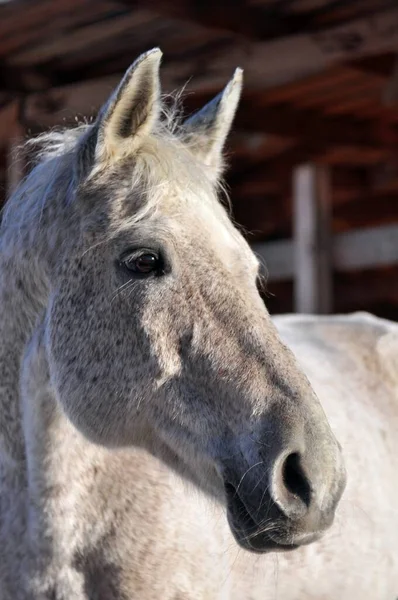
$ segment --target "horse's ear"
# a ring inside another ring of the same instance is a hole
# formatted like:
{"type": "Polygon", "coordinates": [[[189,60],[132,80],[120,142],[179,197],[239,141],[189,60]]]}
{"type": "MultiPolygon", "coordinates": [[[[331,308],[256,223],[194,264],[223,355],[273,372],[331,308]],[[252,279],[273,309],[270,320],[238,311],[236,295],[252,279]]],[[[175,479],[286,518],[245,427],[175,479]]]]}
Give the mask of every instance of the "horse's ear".
{"type": "Polygon", "coordinates": [[[145,136],[149,134],[158,119],[160,110],[160,91],[159,70],[162,53],[160,49],[156,48],[143,54],[130,66],[118,87],[100,112],[96,123],[97,129],[96,160],[111,159],[132,152],[138,148],[145,136]]]}
{"type": "Polygon", "coordinates": [[[216,180],[220,175],[223,167],[222,152],[226,139],[231,127],[241,94],[243,74],[242,69],[237,68],[233,77],[224,90],[217,96],[191,117],[186,120],[182,126],[191,149],[211,170],[212,175],[216,180]]]}

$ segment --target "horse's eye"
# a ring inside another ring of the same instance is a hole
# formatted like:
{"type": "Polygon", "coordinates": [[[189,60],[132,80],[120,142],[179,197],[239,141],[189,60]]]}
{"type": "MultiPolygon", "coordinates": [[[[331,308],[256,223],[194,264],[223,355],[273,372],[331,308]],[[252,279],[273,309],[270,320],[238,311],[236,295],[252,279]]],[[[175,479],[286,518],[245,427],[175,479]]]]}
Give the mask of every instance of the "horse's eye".
{"type": "Polygon", "coordinates": [[[158,255],[152,252],[144,252],[140,253],[134,254],[123,259],[123,263],[126,268],[130,271],[137,274],[145,275],[160,271],[160,260],[158,255]]]}

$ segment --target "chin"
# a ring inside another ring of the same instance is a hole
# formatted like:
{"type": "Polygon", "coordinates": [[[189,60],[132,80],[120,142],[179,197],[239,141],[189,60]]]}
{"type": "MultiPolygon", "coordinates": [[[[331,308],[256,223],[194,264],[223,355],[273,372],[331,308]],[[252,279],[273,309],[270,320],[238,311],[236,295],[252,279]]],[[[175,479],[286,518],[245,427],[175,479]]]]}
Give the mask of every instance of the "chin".
{"type": "Polygon", "coordinates": [[[237,521],[228,512],[228,520],[231,531],[236,541],[241,548],[250,552],[259,554],[263,554],[271,552],[282,552],[291,551],[299,548],[299,544],[289,543],[279,538],[274,537],[267,531],[263,532],[246,521],[244,524],[235,522],[237,521]]]}
{"type": "Polygon", "coordinates": [[[322,532],[306,531],[302,531],[292,527],[292,524],[286,519],[275,505],[270,505],[268,513],[269,518],[264,526],[254,521],[235,492],[228,503],[227,513],[229,526],[234,537],[239,546],[247,551],[259,554],[263,554],[271,552],[287,552],[298,549],[302,546],[310,544],[316,541],[322,537],[322,532]]]}
{"type": "Polygon", "coordinates": [[[299,549],[301,547],[313,543],[321,538],[322,534],[317,533],[313,534],[295,535],[285,535],[278,533],[276,527],[273,534],[268,531],[264,532],[260,530],[256,531],[254,528],[249,526],[243,527],[237,524],[233,520],[228,513],[228,520],[231,531],[236,541],[241,548],[247,551],[258,554],[264,554],[272,552],[288,552],[299,549]]]}

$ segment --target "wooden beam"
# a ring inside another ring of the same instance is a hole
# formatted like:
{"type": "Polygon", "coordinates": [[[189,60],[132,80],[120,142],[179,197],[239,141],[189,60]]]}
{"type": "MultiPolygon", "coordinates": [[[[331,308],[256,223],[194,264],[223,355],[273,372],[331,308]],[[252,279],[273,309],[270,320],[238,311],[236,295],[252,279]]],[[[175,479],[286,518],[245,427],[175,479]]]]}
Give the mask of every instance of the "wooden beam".
{"type": "Polygon", "coordinates": [[[326,314],[331,312],[332,296],[332,279],[330,233],[331,228],[330,219],[330,180],[328,171],[326,167],[313,164],[298,166],[293,173],[293,222],[295,253],[295,302],[296,312],[326,314]]]}
{"type": "MultiPolygon", "coordinates": [[[[362,229],[341,233],[334,236],[332,242],[332,263],[335,270],[343,272],[350,272],[354,270],[370,269],[398,264],[398,225],[394,224],[362,229]]],[[[294,275],[294,262],[295,248],[292,240],[283,240],[276,242],[252,244],[253,251],[266,263],[270,281],[279,281],[292,279],[294,275]]]]}
{"type": "Polygon", "coordinates": [[[394,193],[382,194],[358,195],[356,198],[333,208],[333,232],[341,232],[371,226],[372,227],[394,223],[398,223],[398,195],[396,190],[394,193]]]}
{"type": "MultiPolygon", "coordinates": [[[[264,37],[268,38],[291,34],[294,19],[294,15],[286,14],[285,10],[275,5],[271,8],[264,3],[251,6],[241,0],[236,0],[232,3],[227,0],[220,0],[216,3],[203,0],[198,1],[176,0],[156,0],[150,3],[155,11],[165,16],[175,18],[190,23],[200,24],[206,28],[221,31],[227,31],[254,39],[264,37]]],[[[133,7],[140,7],[140,0],[119,0],[125,5],[133,7]]],[[[283,5],[283,1],[278,4],[283,5]]]]}
{"type": "Polygon", "coordinates": [[[398,42],[398,9],[394,9],[378,13],[371,18],[365,18],[351,21],[341,26],[323,30],[315,34],[301,34],[283,38],[274,41],[253,43],[245,46],[237,44],[233,50],[229,50],[216,56],[211,65],[212,69],[217,69],[219,65],[235,62],[245,69],[245,78],[249,87],[256,89],[266,89],[315,74],[334,64],[396,49],[398,42]]]}
{"type": "MultiPolygon", "coordinates": [[[[357,310],[366,310],[387,318],[398,320],[398,265],[379,269],[370,269],[354,272],[336,273],[334,280],[334,311],[338,313],[349,312],[357,310]]],[[[291,281],[269,282],[268,289],[264,299],[272,314],[293,312],[293,286],[291,281]]]]}
{"type": "Polygon", "coordinates": [[[67,39],[77,31],[83,31],[94,23],[104,21],[115,16],[115,14],[124,12],[128,16],[128,11],[111,5],[107,0],[97,0],[94,7],[91,0],[59,0],[55,3],[51,0],[41,0],[37,2],[31,2],[33,11],[25,2],[23,13],[19,8],[17,2],[10,3],[10,9],[13,5],[14,14],[7,19],[2,19],[0,23],[0,60],[9,57],[14,58],[21,54],[27,56],[35,46],[38,50],[38,57],[33,61],[36,65],[42,62],[41,57],[42,48],[54,40],[65,42],[65,36],[53,34],[58,31],[67,35],[67,39]],[[48,25],[51,21],[52,35],[49,35],[48,25]]]}
{"type": "MultiPolygon", "coordinates": [[[[247,187],[232,188],[233,210],[234,218],[246,231],[251,232],[250,238],[253,242],[264,238],[273,239],[284,239],[292,236],[292,211],[291,190],[282,193],[280,182],[278,186],[270,180],[267,185],[256,190],[249,182],[247,187]]],[[[334,181],[338,182],[339,178],[332,178],[333,185],[332,230],[335,234],[361,228],[380,226],[398,222],[398,181],[395,191],[383,192],[376,189],[365,188],[365,182],[357,186],[353,177],[354,185],[352,189],[345,187],[340,188],[335,185],[334,181]]]]}
{"type": "MultiPolygon", "coordinates": [[[[330,65],[396,49],[398,42],[398,8],[389,10],[381,10],[371,16],[354,19],[339,26],[321,29],[315,33],[301,33],[269,41],[248,41],[238,37],[232,46],[217,53],[209,63],[210,72],[226,75],[234,65],[244,67],[246,84],[253,89],[266,89],[321,72],[330,65]]],[[[154,10],[156,6],[168,16],[185,16],[183,12],[179,14],[175,6],[183,4],[185,8],[192,5],[185,2],[159,2],[150,4],[154,10]]],[[[234,9],[229,2],[228,7],[223,13],[223,24],[227,23],[228,15],[234,9]]],[[[125,0],[124,4],[132,6],[141,6],[141,1],[125,0]]],[[[245,21],[240,13],[239,22],[244,28],[245,21]]],[[[201,11],[206,12],[201,3],[201,11]]],[[[238,11],[241,12],[243,6],[239,6],[238,11]]]]}
{"type": "MultiPolygon", "coordinates": [[[[203,0],[195,1],[189,0],[155,0],[150,3],[152,8],[162,14],[189,22],[198,23],[210,29],[230,32],[253,39],[270,39],[298,33],[304,30],[311,34],[325,28],[325,23],[333,23],[336,29],[345,26],[340,24],[350,18],[350,6],[344,6],[344,10],[338,10],[338,2],[331,5],[326,2],[317,2],[315,6],[306,7],[304,2],[302,7],[295,5],[291,11],[291,2],[260,2],[248,3],[243,0],[236,0],[232,3],[227,0],[220,0],[216,3],[203,0]]],[[[351,14],[356,15],[356,21],[366,18],[371,18],[375,12],[380,12],[385,8],[389,8],[389,2],[385,0],[380,0],[376,11],[365,4],[362,8],[359,2],[352,8],[351,14]]],[[[141,0],[118,0],[124,5],[137,7],[141,5],[141,0]]],[[[344,43],[352,47],[357,39],[348,38],[344,43]]]]}
{"type": "MultiPolygon", "coordinates": [[[[228,178],[228,182],[233,191],[233,197],[249,195],[251,191],[260,194],[269,190],[276,194],[284,194],[289,193],[291,186],[290,176],[292,169],[303,162],[303,158],[310,162],[319,162],[315,153],[309,156],[305,149],[300,147],[277,154],[270,158],[261,156],[253,157],[249,164],[239,168],[242,160],[233,160],[231,173],[228,178]]],[[[346,165],[334,167],[331,174],[333,190],[339,190],[338,198],[355,198],[362,194],[369,194],[369,188],[370,184],[377,190],[372,180],[373,169],[367,168],[354,168],[346,165]]],[[[395,172],[393,181],[398,184],[398,176],[395,172]]],[[[334,192],[333,197],[334,205],[336,196],[334,192]]],[[[321,160],[322,164],[328,164],[321,160]]],[[[392,178],[388,177],[389,183],[392,178]]]]}
{"type": "Polygon", "coordinates": [[[107,44],[113,38],[130,31],[133,27],[149,27],[153,17],[150,12],[134,11],[115,16],[109,15],[109,6],[104,12],[106,16],[108,12],[108,18],[101,20],[101,11],[97,16],[97,7],[94,11],[93,16],[94,22],[87,24],[83,27],[79,27],[69,32],[67,38],[60,36],[45,38],[33,45],[18,52],[13,52],[10,56],[8,62],[12,67],[26,67],[33,64],[40,64],[55,59],[73,51],[74,53],[83,52],[96,44],[100,47],[107,44]]]}
{"type": "MultiPolygon", "coordinates": [[[[333,147],[362,148],[373,152],[379,149],[385,140],[371,122],[363,122],[340,116],[327,117],[320,111],[295,109],[287,106],[263,107],[258,97],[247,92],[243,97],[236,119],[235,129],[254,134],[268,134],[287,140],[287,147],[297,140],[303,146],[332,149],[333,147]]],[[[25,115],[27,121],[47,127],[66,122],[73,122],[76,116],[92,116],[107,98],[109,94],[118,83],[123,73],[121,73],[107,77],[70,85],[53,88],[45,92],[32,94],[26,98],[25,115]]],[[[209,79],[206,84],[211,86],[212,92],[199,92],[203,80],[192,80],[187,88],[188,93],[183,102],[186,114],[192,113],[216,94],[225,82],[217,79],[209,79]]],[[[161,73],[163,88],[168,91],[181,87],[182,81],[187,80],[190,73],[190,66],[177,63],[164,68],[161,73]]],[[[393,124],[390,124],[391,136],[398,137],[393,124]]]]}
{"type": "MultiPolygon", "coordinates": [[[[39,124],[45,127],[50,127],[58,124],[73,123],[76,118],[87,117],[94,115],[120,81],[124,73],[120,72],[109,76],[53,88],[42,92],[31,94],[26,98],[25,109],[25,117],[28,122],[39,124]]],[[[182,61],[177,63],[172,62],[161,68],[161,75],[162,89],[167,92],[171,92],[180,89],[188,80],[192,74],[192,65],[188,60],[186,64],[182,61]]],[[[226,83],[228,78],[220,79],[216,76],[209,76],[205,81],[216,94],[226,83]]],[[[201,90],[203,83],[203,76],[192,80],[187,88],[189,92],[201,90]]],[[[208,96],[198,95],[199,102],[204,102],[208,96]]]]}
{"type": "MultiPolygon", "coordinates": [[[[264,134],[276,136],[300,143],[300,147],[306,146],[310,153],[315,146],[318,150],[330,151],[337,147],[345,147],[348,152],[354,148],[360,148],[371,153],[380,152],[380,146],[386,146],[387,140],[398,145],[398,131],[394,122],[385,123],[382,131],[372,120],[361,119],[340,115],[328,115],[322,110],[298,108],[292,103],[281,103],[270,106],[267,102],[267,96],[256,91],[245,89],[235,119],[235,130],[255,134],[264,134]]],[[[216,89],[209,92],[204,91],[199,94],[188,94],[184,100],[184,108],[187,114],[192,113],[215,95],[216,89]]]]}
{"type": "Polygon", "coordinates": [[[28,123],[37,124],[44,128],[56,125],[69,125],[74,123],[76,119],[88,118],[96,114],[96,112],[106,100],[121,79],[121,74],[86,82],[57,87],[42,93],[32,94],[26,98],[24,113],[24,118],[28,123]]]}
{"type": "Polygon", "coordinates": [[[395,106],[398,101],[398,56],[396,56],[394,64],[391,75],[383,91],[383,104],[386,106],[395,106]]]}
{"type": "Polygon", "coordinates": [[[17,118],[18,108],[17,102],[11,102],[0,109],[0,148],[5,147],[8,143],[10,138],[13,134],[13,124],[17,122],[17,118]]]}
{"type": "Polygon", "coordinates": [[[337,269],[347,271],[377,267],[382,265],[387,266],[398,262],[398,225],[388,225],[383,227],[360,230],[356,230],[339,234],[333,249],[333,261],[337,269]]]}
{"type": "Polygon", "coordinates": [[[371,122],[362,121],[340,116],[327,117],[320,111],[304,109],[297,109],[290,106],[282,106],[264,107],[254,98],[244,96],[236,118],[236,127],[250,132],[254,131],[293,138],[307,145],[315,144],[326,147],[337,146],[376,148],[383,142],[371,122]]]}
{"type": "MultiPolygon", "coordinates": [[[[244,67],[246,89],[257,90],[264,90],[322,72],[326,67],[360,57],[396,49],[398,42],[398,8],[378,13],[371,18],[356,19],[341,26],[323,30],[319,33],[310,35],[300,34],[269,41],[249,42],[231,34],[222,34],[224,42],[214,47],[215,39],[210,45],[207,52],[203,52],[203,36],[209,36],[209,31],[198,25],[191,25],[198,42],[190,45],[190,65],[182,47],[178,50],[164,33],[165,62],[171,55],[174,62],[172,67],[175,72],[174,81],[179,80],[179,86],[192,75],[196,75],[192,83],[203,89],[218,91],[230,77],[234,67],[239,66],[244,67]]],[[[66,60],[68,53],[68,35],[40,48],[42,59],[50,61],[42,65],[46,77],[53,72],[55,79],[62,77],[62,61],[66,60]],[[61,60],[61,65],[52,65],[50,57],[55,48],[61,60]]],[[[100,48],[100,35],[94,25],[89,28],[85,39],[85,27],[74,34],[76,43],[80,49],[87,43],[88,36],[95,35],[96,47],[100,48]]],[[[17,57],[12,56],[7,60],[31,61],[35,61],[35,46],[17,57]]],[[[118,27],[123,27],[123,17],[120,21],[106,25],[109,35],[114,35],[118,27]]],[[[37,86],[36,78],[40,75],[37,70],[33,75],[37,86]]],[[[142,2],[136,4],[142,9],[142,2]]],[[[99,69],[102,62],[98,59],[99,69]]],[[[108,41],[112,45],[112,36],[108,41]]]]}
{"type": "Polygon", "coordinates": [[[345,311],[362,310],[367,310],[371,312],[380,304],[392,304],[391,309],[395,304],[395,316],[382,315],[389,319],[398,320],[398,265],[378,269],[368,269],[365,271],[361,271],[346,273],[337,273],[335,279],[335,290],[336,294],[335,299],[338,311],[342,307],[345,311]]]}

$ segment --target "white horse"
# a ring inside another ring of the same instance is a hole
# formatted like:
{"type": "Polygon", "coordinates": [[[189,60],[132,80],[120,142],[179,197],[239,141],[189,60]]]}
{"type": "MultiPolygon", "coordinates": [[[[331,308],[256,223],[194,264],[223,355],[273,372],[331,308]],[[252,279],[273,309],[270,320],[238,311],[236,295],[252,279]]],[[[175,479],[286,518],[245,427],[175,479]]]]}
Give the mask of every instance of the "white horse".
{"type": "Polygon", "coordinates": [[[393,600],[398,592],[397,513],[397,333],[394,325],[365,316],[329,319],[285,317],[272,322],[256,289],[258,262],[216,198],[222,169],[222,150],[240,96],[241,76],[239,69],[223,93],[188,121],[180,123],[162,112],[159,87],[160,50],[153,50],[136,60],[94,124],[40,139],[44,147],[40,161],[6,205],[1,231],[0,290],[2,310],[0,356],[0,600],[254,600],[278,598],[282,600],[393,600]],[[346,478],[340,449],[317,397],[319,395],[344,449],[350,482],[340,504],[346,478]]]}

